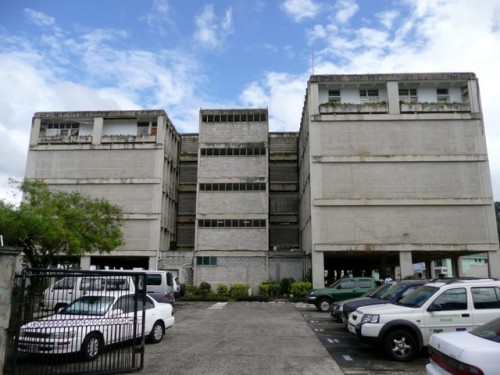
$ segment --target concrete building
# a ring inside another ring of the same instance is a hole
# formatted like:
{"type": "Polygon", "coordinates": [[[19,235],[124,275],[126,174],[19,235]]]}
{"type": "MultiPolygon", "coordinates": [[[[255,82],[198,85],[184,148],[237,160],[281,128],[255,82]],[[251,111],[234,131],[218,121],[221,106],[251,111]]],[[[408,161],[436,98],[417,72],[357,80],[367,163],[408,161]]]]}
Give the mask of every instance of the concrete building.
{"type": "Polygon", "coordinates": [[[76,259],[65,259],[61,261],[79,263],[84,270],[94,266],[98,268],[112,267],[157,269],[163,252],[168,251],[176,239],[176,230],[179,136],[164,110],[146,110],[142,111],[48,112],[34,113],[25,177],[29,179],[42,179],[53,189],[63,191],[79,191],[91,197],[103,197],[123,208],[125,222],[124,229],[125,245],[108,255],[91,255],[76,259]]]}
{"type": "Polygon", "coordinates": [[[34,114],[25,177],[43,179],[54,189],[69,191],[76,190],[94,197],[103,197],[122,207],[126,218],[124,231],[126,244],[109,255],[90,255],[77,259],[62,259],[82,266],[165,269],[176,273],[182,283],[210,282],[214,288],[219,284],[249,283],[256,294],[260,282],[285,278],[303,279],[311,273],[315,288],[345,274],[405,277],[415,275],[414,264],[425,264],[416,272],[428,277],[444,274],[456,276],[468,274],[470,259],[481,259],[489,275],[500,277],[500,256],[478,83],[473,73],[434,73],[422,74],[312,75],[308,82],[299,132],[269,133],[269,115],[267,109],[200,109],[198,134],[179,134],[163,110],[87,112],[43,112],[34,114]]]}
{"type": "Polygon", "coordinates": [[[460,275],[459,256],[487,253],[490,276],[500,276],[500,256],[478,83],[473,73],[440,73],[434,74],[316,75],[311,76],[307,87],[299,138],[300,204],[300,227],[301,249],[310,255],[314,287],[324,286],[325,276],[332,278],[346,273],[367,274],[377,271],[383,276],[389,272],[393,278],[413,275],[413,263],[426,262],[426,269],[431,269],[431,261],[450,257],[454,275],[460,275]]]}

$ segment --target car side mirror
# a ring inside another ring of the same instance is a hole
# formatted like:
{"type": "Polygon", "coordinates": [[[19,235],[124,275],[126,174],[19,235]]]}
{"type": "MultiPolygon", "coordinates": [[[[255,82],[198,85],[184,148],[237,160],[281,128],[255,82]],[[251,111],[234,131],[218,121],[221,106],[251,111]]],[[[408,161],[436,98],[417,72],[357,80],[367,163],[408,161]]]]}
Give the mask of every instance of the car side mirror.
{"type": "Polygon", "coordinates": [[[435,303],[433,303],[428,307],[427,311],[432,312],[437,311],[441,311],[442,309],[440,305],[435,303]]]}

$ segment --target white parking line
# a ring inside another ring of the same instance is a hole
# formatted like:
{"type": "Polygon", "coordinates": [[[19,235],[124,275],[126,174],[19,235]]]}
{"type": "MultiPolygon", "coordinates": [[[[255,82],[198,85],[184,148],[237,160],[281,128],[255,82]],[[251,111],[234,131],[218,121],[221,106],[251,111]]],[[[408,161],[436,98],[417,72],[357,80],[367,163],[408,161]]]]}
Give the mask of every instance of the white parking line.
{"type": "Polygon", "coordinates": [[[344,360],[347,361],[353,361],[352,357],[351,357],[348,355],[343,355],[344,360]]]}
{"type": "Polygon", "coordinates": [[[314,331],[317,332],[322,332],[325,331],[321,328],[315,328],[314,331]]]}
{"type": "Polygon", "coordinates": [[[327,341],[331,344],[335,343],[339,343],[340,341],[337,339],[332,339],[328,338],[327,341]]]}
{"type": "Polygon", "coordinates": [[[208,309],[221,309],[227,305],[227,302],[219,302],[209,307],[208,309]]]}

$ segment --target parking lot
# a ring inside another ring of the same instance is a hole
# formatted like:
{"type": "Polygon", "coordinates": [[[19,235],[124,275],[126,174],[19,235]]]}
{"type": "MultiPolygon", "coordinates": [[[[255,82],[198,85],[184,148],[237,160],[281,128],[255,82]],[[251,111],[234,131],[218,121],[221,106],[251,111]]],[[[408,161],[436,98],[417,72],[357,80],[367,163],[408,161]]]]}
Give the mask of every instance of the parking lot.
{"type": "Polygon", "coordinates": [[[363,344],[345,330],[341,324],[333,321],[329,314],[319,312],[311,305],[300,303],[238,303],[178,302],[175,309],[176,322],[173,328],[168,330],[163,341],[159,344],[146,346],[144,374],[240,374],[288,374],[378,375],[425,374],[426,355],[422,355],[410,363],[398,363],[387,360],[382,353],[372,347],[363,344]]]}

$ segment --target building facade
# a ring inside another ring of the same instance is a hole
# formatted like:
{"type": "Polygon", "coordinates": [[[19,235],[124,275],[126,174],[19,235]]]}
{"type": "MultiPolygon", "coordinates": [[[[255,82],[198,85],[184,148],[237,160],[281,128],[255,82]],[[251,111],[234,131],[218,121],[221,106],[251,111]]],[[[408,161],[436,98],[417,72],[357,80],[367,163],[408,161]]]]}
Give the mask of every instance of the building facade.
{"type": "Polygon", "coordinates": [[[402,278],[413,275],[413,264],[423,262],[431,269],[430,261],[450,258],[454,276],[461,275],[458,257],[478,253],[487,253],[490,276],[500,276],[500,261],[492,192],[478,84],[473,73],[440,73],[436,74],[319,75],[310,77],[303,112],[299,140],[300,200],[300,225],[301,247],[310,256],[314,287],[322,286],[326,275],[331,278],[346,274],[368,274],[376,272],[402,278]]]}
{"type": "Polygon", "coordinates": [[[220,284],[248,283],[256,294],[262,281],[289,278],[300,280],[311,277],[315,288],[346,274],[401,278],[415,275],[414,265],[419,263],[422,277],[441,275],[466,275],[471,267],[462,266],[461,257],[481,260],[489,276],[500,277],[500,261],[497,229],[477,78],[471,73],[431,73],[421,74],[313,75],[308,82],[299,132],[270,133],[268,109],[201,109],[199,119],[199,133],[179,134],[163,110],[70,112],[42,112],[34,114],[25,178],[44,180],[52,189],[68,191],[77,190],[92,197],[102,197],[122,207],[125,217],[125,245],[108,255],[90,254],[79,259],[61,259],[77,263],[84,269],[94,267],[164,269],[174,272],[183,283],[209,282],[214,288],[220,284]]]}
{"type": "Polygon", "coordinates": [[[43,179],[52,189],[62,191],[78,191],[91,197],[105,198],[122,208],[125,221],[123,229],[125,244],[108,255],[90,255],[77,259],[64,259],[65,262],[77,262],[83,269],[111,267],[157,269],[163,253],[176,241],[176,229],[178,170],[179,136],[164,110],[146,110],[144,111],[46,112],[36,113],[33,118],[25,179],[43,179]]]}

